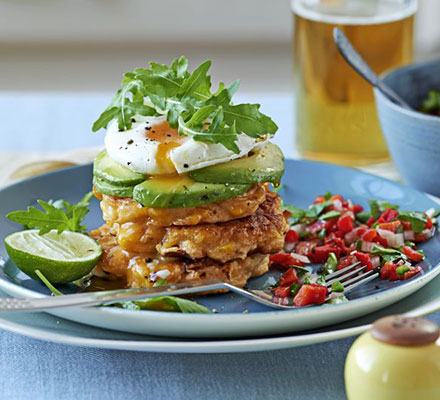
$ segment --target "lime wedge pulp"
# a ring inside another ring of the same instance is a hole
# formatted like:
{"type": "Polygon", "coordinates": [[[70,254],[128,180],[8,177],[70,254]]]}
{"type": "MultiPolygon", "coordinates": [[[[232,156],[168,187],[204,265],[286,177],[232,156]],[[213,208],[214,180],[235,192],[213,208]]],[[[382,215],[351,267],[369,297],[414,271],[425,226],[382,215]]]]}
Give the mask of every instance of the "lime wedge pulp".
{"type": "Polygon", "coordinates": [[[66,283],[74,281],[88,274],[98,262],[102,252],[98,243],[93,239],[86,235],[80,233],[65,231],[59,234],[54,230],[43,235],[39,235],[38,230],[26,230],[11,234],[5,238],[5,247],[10,257],[21,270],[32,278],[38,280],[39,279],[34,270],[40,270],[47,279],[52,283],[66,283]]]}

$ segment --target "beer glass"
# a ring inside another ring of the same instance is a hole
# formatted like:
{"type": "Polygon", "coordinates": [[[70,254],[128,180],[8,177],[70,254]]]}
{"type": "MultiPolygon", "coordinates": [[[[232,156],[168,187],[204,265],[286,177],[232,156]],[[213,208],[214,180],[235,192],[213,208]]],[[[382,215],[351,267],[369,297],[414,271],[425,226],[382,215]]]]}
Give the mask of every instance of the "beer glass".
{"type": "Polygon", "coordinates": [[[417,0],[292,0],[292,8],[294,19],[294,73],[296,144],[299,152],[305,158],[325,161],[352,166],[378,163],[388,159],[388,153],[376,114],[372,88],[351,69],[339,53],[333,39],[332,29],[336,26],[342,29],[358,51],[377,73],[411,61],[413,52],[413,21],[417,6],[417,0]]]}

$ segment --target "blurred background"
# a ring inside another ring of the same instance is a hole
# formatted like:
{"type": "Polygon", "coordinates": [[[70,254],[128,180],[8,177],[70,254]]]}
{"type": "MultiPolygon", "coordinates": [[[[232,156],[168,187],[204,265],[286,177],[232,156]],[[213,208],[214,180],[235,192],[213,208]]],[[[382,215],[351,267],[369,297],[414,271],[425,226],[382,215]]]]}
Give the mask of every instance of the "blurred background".
{"type": "MultiPolygon", "coordinates": [[[[0,0],[0,91],[112,91],[119,86],[121,73],[143,64],[149,59],[167,63],[176,56],[186,54],[193,64],[208,58],[214,59],[213,76],[229,82],[240,76],[242,83],[241,92],[289,92],[291,88],[291,69],[292,18],[289,0],[36,0],[0,0]]],[[[440,0],[420,0],[416,23],[416,59],[435,58],[440,52],[440,0]]]]}

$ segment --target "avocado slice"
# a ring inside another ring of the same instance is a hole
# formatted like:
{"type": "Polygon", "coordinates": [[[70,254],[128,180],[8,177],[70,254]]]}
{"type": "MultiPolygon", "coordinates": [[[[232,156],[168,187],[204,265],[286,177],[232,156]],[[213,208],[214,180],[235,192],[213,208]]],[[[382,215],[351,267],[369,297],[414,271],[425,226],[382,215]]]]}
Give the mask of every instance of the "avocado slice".
{"type": "Polygon", "coordinates": [[[114,185],[102,179],[95,175],[93,179],[93,184],[98,192],[106,195],[118,197],[133,197],[133,192],[134,186],[120,186],[114,185]]]}
{"type": "Polygon", "coordinates": [[[249,184],[226,184],[204,183],[195,182],[186,175],[180,175],[176,176],[155,176],[134,187],[133,199],[144,206],[160,208],[170,208],[193,207],[216,202],[236,197],[245,192],[252,186],[249,184]]]}
{"type": "Polygon", "coordinates": [[[112,185],[125,187],[132,186],[145,181],[146,177],[139,173],[133,171],[109,157],[105,150],[98,154],[94,161],[94,168],[93,166],[94,175],[103,181],[105,181],[112,185]]]}
{"type": "Polygon", "coordinates": [[[248,184],[264,182],[279,183],[284,172],[284,157],[282,152],[278,146],[268,142],[264,147],[253,151],[248,155],[242,158],[192,171],[188,174],[192,179],[198,182],[241,184],[248,184]]]}

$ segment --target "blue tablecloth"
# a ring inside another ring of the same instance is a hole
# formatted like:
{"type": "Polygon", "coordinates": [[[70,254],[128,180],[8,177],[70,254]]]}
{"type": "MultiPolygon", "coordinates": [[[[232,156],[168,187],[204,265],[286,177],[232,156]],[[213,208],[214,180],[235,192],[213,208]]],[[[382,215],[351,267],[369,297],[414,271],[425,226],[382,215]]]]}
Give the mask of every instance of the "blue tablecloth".
{"type": "MultiPolygon", "coordinates": [[[[96,399],[211,399],[245,399],[336,400],[344,398],[343,367],[346,354],[353,340],[348,339],[317,345],[278,351],[236,354],[202,355],[141,353],[73,347],[44,342],[1,331],[0,336],[0,399],[55,399],[59,400],[96,399]]],[[[90,133],[91,123],[107,103],[109,96],[101,94],[72,94],[51,95],[41,94],[0,94],[1,125],[0,151],[50,150],[57,151],[102,144],[103,135],[90,133]]],[[[290,158],[294,153],[291,116],[292,102],[288,95],[267,95],[258,99],[255,95],[249,95],[248,101],[261,101],[263,110],[273,116],[280,128],[276,141],[290,158]]],[[[435,313],[434,319],[440,323],[440,313],[435,313]]]]}

